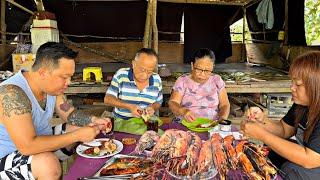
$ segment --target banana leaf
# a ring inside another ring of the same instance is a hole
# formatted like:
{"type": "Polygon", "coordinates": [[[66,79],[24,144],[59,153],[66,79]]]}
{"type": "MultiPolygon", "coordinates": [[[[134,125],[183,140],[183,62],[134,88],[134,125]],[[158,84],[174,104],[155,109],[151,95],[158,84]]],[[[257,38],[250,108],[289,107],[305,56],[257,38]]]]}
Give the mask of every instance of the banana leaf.
{"type": "MultiPolygon", "coordinates": [[[[123,132],[131,134],[140,135],[144,134],[147,130],[147,126],[142,118],[133,118],[126,120],[120,118],[116,118],[114,124],[114,131],[121,132],[123,132]]],[[[161,119],[159,117],[158,119],[158,126],[160,127],[163,123],[161,119]]],[[[162,131],[159,127],[158,132],[159,134],[163,134],[163,129],[162,131]]]]}
{"type": "Polygon", "coordinates": [[[211,120],[207,118],[203,118],[199,117],[200,118],[196,118],[196,120],[192,122],[190,122],[184,119],[180,122],[190,130],[197,132],[207,132],[215,126],[218,125],[218,120],[215,125],[213,121],[214,120],[211,120]],[[207,128],[197,127],[198,126],[202,124],[207,124],[209,123],[213,123],[212,126],[207,128]]]}

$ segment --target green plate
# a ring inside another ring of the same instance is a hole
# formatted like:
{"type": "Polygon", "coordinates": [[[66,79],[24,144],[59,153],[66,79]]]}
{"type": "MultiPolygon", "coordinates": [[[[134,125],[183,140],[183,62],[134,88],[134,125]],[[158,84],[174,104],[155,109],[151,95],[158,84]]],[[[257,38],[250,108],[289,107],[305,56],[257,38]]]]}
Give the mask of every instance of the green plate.
{"type": "Polygon", "coordinates": [[[185,126],[190,130],[197,132],[207,132],[214,127],[204,128],[197,128],[198,125],[203,124],[211,123],[213,121],[207,118],[203,118],[199,117],[200,118],[196,118],[196,120],[192,122],[186,121],[188,120],[183,119],[181,123],[185,126]]]}
{"type": "MultiPolygon", "coordinates": [[[[114,124],[114,131],[123,132],[132,134],[141,135],[145,133],[147,129],[147,127],[142,118],[131,118],[127,120],[124,120],[120,118],[116,118],[114,124]]],[[[163,123],[161,119],[159,117],[158,119],[158,126],[161,126],[163,123]]],[[[159,128],[158,132],[159,134],[163,134],[163,131],[159,128]]]]}

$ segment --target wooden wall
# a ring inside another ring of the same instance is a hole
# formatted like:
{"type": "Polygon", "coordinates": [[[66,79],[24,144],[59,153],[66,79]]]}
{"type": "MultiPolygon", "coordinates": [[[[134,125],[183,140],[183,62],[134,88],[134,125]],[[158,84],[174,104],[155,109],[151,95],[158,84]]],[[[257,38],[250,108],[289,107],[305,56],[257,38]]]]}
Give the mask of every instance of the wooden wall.
{"type": "MultiPolygon", "coordinates": [[[[109,42],[107,43],[84,43],[82,44],[90,48],[96,49],[100,52],[105,52],[103,53],[111,54],[115,57],[121,59],[130,60],[130,61],[134,58],[136,51],[143,47],[142,42],[109,42]]],[[[176,43],[161,42],[159,45],[159,63],[183,63],[183,44],[176,43]]],[[[82,48],[77,48],[70,45],[68,46],[79,52],[79,57],[75,60],[80,63],[88,63],[92,62],[96,63],[105,62],[116,62],[108,57],[104,57],[88,51],[82,48]]]]}
{"type": "Polygon", "coordinates": [[[8,66],[12,66],[12,63],[8,61],[10,60],[9,55],[10,57],[12,53],[15,49],[15,46],[13,45],[8,45],[4,46],[0,44],[0,70],[6,70],[11,68],[11,69],[13,68],[8,66]]]}
{"type": "MultiPolygon", "coordinates": [[[[297,56],[307,51],[312,50],[320,50],[320,46],[305,47],[297,46],[285,46],[282,48],[278,45],[251,43],[246,43],[246,51],[247,57],[251,63],[258,63],[267,64],[279,68],[283,68],[282,62],[281,62],[279,54],[281,54],[284,58],[288,54],[289,61],[291,61],[297,56]]],[[[97,51],[102,52],[109,54],[119,59],[132,60],[137,50],[142,47],[142,42],[132,41],[125,42],[118,42],[96,43],[84,43],[83,45],[97,51]]],[[[183,63],[183,44],[176,42],[159,42],[159,63],[183,63]]],[[[74,46],[69,44],[68,46],[79,52],[79,56],[76,60],[77,63],[91,63],[114,62],[110,57],[101,56],[89,51],[82,48],[78,48],[74,46]]],[[[11,67],[8,68],[8,64],[11,65],[12,62],[8,63],[9,58],[15,47],[14,45],[9,45],[4,47],[0,45],[0,56],[1,70],[11,69],[11,67]]],[[[241,58],[242,43],[235,43],[232,47],[233,55],[225,60],[227,63],[244,62],[241,58]]]]}
{"type": "Polygon", "coordinates": [[[278,68],[286,68],[283,64],[280,58],[280,56],[286,59],[290,62],[296,57],[308,51],[315,50],[320,50],[320,46],[285,46],[281,47],[280,44],[267,44],[251,43],[247,43],[246,45],[247,57],[251,63],[265,64],[270,65],[270,66],[278,68]]]}
{"type": "Polygon", "coordinates": [[[226,60],[227,63],[231,63],[244,62],[241,58],[241,49],[243,48],[242,43],[236,43],[232,44],[232,56],[228,57],[226,60]]]}
{"type": "MultiPolygon", "coordinates": [[[[247,57],[243,59],[241,58],[242,54],[242,43],[234,43],[232,46],[232,56],[226,59],[226,63],[246,62],[246,58],[248,58],[249,62],[261,64],[266,64],[275,67],[280,68],[284,68],[283,64],[280,59],[280,53],[284,57],[288,56],[289,61],[290,61],[300,54],[307,51],[316,49],[320,50],[319,46],[306,47],[298,46],[284,46],[283,48],[278,44],[246,43],[246,53],[247,57]]],[[[142,47],[142,42],[110,42],[106,43],[85,43],[84,45],[98,50],[102,52],[107,52],[112,54],[116,57],[121,59],[132,60],[134,57],[136,51],[142,47]]],[[[159,42],[159,63],[183,63],[183,44],[176,42],[159,42]]],[[[71,47],[80,52],[79,53],[79,57],[77,58],[77,62],[82,63],[88,63],[93,62],[97,63],[102,62],[115,62],[108,57],[102,57],[91,52],[86,51],[82,49],[71,47]]]]}
{"type": "MultiPolygon", "coordinates": [[[[82,43],[86,46],[95,49],[99,50],[101,52],[106,52],[110,53],[116,57],[122,59],[132,60],[137,50],[143,47],[142,42],[110,42],[106,43],[82,43]]],[[[183,63],[183,44],[176,42],[159,42],[159,63],[183,63]]],[[[101,56],[83,49],[84,48],[78,48],[68,45],[72,48],[79,52],[79,55],[76,61],[80,63],[88,63],[92,62],[96,63],[103,62],[114,62],[113,60],[107,57],[103,57],[101,56]]],[[[233,55],[225,60],[229,63],[237,62],[241,62],[241,53],[242,43],[237,43],[232,46],[233,55]]]]}

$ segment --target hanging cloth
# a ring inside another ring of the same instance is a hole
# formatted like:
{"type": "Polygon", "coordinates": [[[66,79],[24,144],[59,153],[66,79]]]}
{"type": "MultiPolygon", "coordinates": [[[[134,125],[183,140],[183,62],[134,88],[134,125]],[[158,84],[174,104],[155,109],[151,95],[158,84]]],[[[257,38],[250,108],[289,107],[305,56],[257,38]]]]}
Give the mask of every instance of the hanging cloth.
{"type": "Polygon", "coordinates": [[[274,20],[274,15],[273,11],[272,0],[262,0],[259,4],[256,10],[256,14],[258,19],[258,22],[264,24],[266,29],[271,29],[273,28],[274,20]]]}

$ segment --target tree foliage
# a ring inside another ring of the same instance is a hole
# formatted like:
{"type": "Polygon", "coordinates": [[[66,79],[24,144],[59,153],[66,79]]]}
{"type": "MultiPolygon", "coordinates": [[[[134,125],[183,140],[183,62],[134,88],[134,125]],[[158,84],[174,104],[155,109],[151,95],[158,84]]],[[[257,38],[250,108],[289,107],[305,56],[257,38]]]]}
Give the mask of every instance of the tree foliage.
{"type": "Polygon", "coordinates": [[[305,22],[306,40],[308,45],[315,44],[316,42],[314,41],[319,41],[318,43],[320,43],[320,2],[319,0],[305,0],[305,18],[304,16],[305,22]]]}
{"type": "MultiPolygon", "coordinates": [[[[243,18],[239,20],[230,26],[231,37],[231,41],[234,42],[242,42],[243,37],[242,32],[243,34],[243,18]]],[[[248,24],[246,22],[245,33],[245,39],[246,41],[251,40],[251,36],[249,32],[248,24]]]]}

